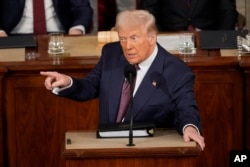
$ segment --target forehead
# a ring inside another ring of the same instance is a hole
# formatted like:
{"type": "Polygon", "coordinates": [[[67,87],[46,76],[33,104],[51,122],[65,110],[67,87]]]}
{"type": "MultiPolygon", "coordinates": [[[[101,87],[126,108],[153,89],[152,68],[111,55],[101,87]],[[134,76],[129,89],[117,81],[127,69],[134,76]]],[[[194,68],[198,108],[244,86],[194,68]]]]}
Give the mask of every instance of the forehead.
{"type": "Polygon", "coordinates": [[[129,26],[125,26],[127,27],[123,27],[118,30],[118,35],[121,37],[128,37],[136,35],[141,35],[146,33],[144,26],[131,26],[133,27],[129,26]]]}

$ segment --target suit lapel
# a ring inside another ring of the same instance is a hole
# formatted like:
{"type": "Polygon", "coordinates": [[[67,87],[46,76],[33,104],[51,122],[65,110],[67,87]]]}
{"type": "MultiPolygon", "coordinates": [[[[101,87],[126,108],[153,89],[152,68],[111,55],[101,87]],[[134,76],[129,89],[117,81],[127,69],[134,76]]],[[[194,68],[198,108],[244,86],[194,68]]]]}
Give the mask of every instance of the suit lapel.
{"type": "MultiPolygon", "coordinates": [[[[142,108],[147,102],[147,101],[152,95],[157,88],[157,80],[152,79],[151,75],[153,74],[151,73],[157,72],[162,73],[163,66],[164,62],[164,58],[165,56],[161,54],[160,49],[158,46],[159,50],[156,57],[151,66],[148,70],[137,91],[134,97],[133,105],[134,109],[133,108],[134,116],[135,118],[142,108]]],[[[126,117],[127,119],[130,114],[131,113],[126,113],[126,117]]]]}
{"type": "Polygon", "coordinates": [[[56,0],[52,0],[52,3],[54,7],[57,6],[58,6],[58,2],[60,1],[56,0]]]}
{"type": "Polygon", "coordinates": [[[19,2],[21,7],[24,8],[25,6],[25,4],[26,0],[20,0],[16,2],[19,2]]]}

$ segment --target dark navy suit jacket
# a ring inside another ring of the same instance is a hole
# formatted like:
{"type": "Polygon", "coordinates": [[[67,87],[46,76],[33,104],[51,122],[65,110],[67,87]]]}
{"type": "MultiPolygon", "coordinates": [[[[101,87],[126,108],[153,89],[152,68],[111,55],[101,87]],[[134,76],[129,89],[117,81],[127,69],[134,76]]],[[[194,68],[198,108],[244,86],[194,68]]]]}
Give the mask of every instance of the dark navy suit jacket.
{"type": "MultiPolygon", "coordinates": [[[[88,0],[52,0],[55,10],[56,13],[66,32],[73,26],[79,25],[83,25],[85,27],[86,31],[88,31],[92,24],[92,19],[93,11],[88,0]]],[[[0,0],[0,29],[2,29],[8,33],[6,34],[8,34],[14,29],[21,19],[23,11],[24,10],[25,0],[0,0]]]]}
{"type": "Polygon", "coordinates": [[[186,30],[189,24],[191,24],[195,27],[199,28],[203,30],[234,30],[238,14],[236,10],[236,4],[235,0],[190,0],[190,10],[188,10],[187,5],[187,0],[140,0],[140,8],[145,9],[151,12],[156,18],[157,24],[160,31],[182,30],[186,30]]]}
{"type": "MultiPolygon", "coordinates": [[[[156,57],[140,85],[134,97],[133,102],[134,120],[139,122],[144,121],[152,121],[159,127],[164,127],[175,124],[176,127],[179,133],[182,134],[182,128],[187,124],[195,124],[199,129],[201,128],[199,115],[193,89],[194,85],[194,74],[182,60],[170,54],[160,46],[158,45],[159,50],[156,57]]],[[[105,45],[99,62],[93,70],[88,74],[86,78],[78,79],[73,78],[73,85],[69,88],[60,92],[60,95],[72,99],[82,101],[100,97],[99,98],[100,107],[99,116],[99,123],[104,124],[115,123],[119,104],[120,96],[124,79],[124,66],[128,63],[124,57],[119,41],[105,45]]],[[[125,117],[125,122],[130,120],[129,112],[128,111],[125,117]]]]}

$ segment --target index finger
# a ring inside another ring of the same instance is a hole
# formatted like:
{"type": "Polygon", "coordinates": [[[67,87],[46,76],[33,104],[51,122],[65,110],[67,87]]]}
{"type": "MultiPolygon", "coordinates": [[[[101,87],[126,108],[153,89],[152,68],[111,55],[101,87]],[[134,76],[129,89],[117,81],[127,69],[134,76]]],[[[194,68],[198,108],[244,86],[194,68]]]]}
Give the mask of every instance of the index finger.
{"type": "Polygon", "coordinates": [[[41,75],[49,77],[55,77],[58,73],[57,72],[47,71],[41,71],[40,74],[41,75]]]}

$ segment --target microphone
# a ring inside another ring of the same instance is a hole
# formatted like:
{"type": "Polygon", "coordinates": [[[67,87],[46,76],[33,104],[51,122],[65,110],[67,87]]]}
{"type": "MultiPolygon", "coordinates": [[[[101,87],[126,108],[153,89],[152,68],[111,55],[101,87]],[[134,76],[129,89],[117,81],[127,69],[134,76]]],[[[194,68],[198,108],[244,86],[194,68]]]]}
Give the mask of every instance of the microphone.
{"type": "Polygon", "coordinates": [[[130,121],[129,138],[129,144],[128,142],[127,146],[135,146],[135,144],[133,144],[133,88],[134,90],[133,85],[134,78],[136,77],[136,69],[134,65],[129,64],[125,66],[124,70],[124,74],[128,81],[130,85],[130,102],[129,100],[130,106],[129,104],[130,116],[131,116],[130,121]]]}
{"type": "Polygon", "coordinates": [[[124,69],[124,74],[126,78],[127,78],[131,86],[131,84],[132,84],[134,79],[136,76],[136,70],[135,66],[131,64],[127,64],[124,69]]]}

